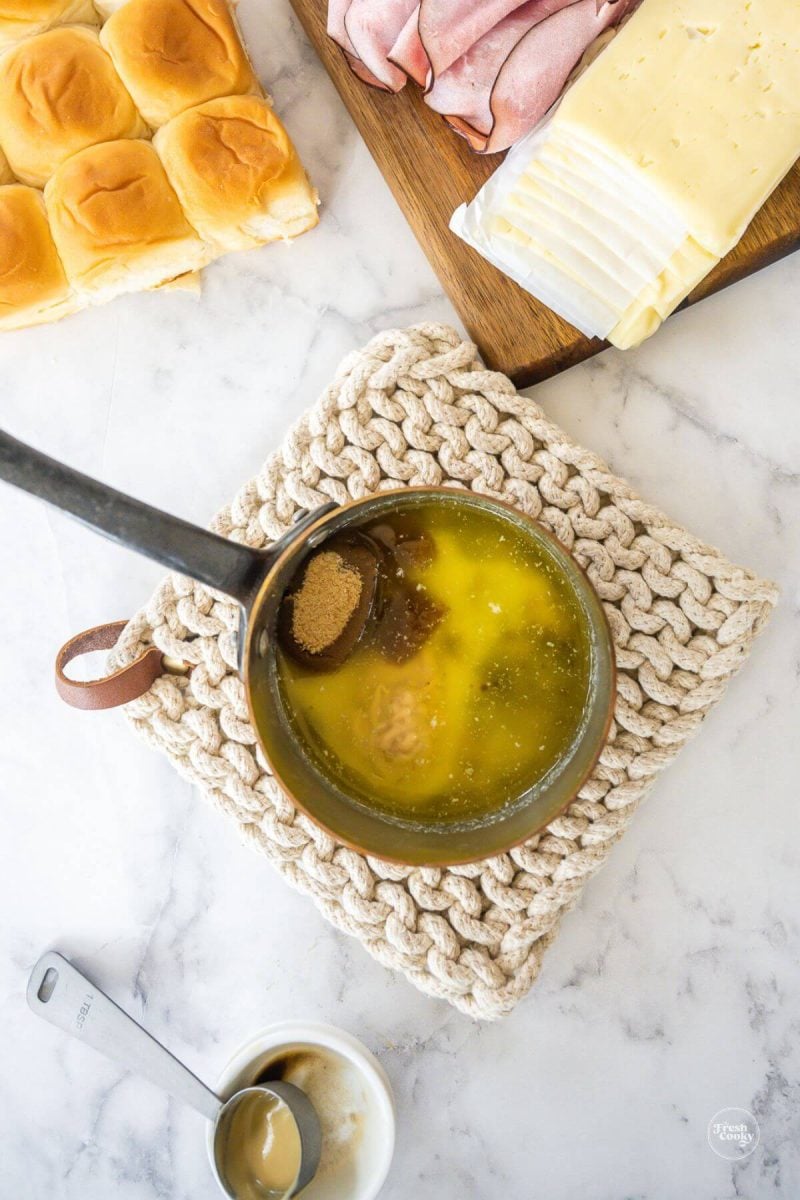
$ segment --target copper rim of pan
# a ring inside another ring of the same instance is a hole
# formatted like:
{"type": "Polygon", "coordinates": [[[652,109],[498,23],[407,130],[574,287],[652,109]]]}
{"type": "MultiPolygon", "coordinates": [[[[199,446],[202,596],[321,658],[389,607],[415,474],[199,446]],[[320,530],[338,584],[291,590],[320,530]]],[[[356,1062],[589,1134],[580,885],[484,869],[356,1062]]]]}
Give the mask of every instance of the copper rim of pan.
{"type": "MultiPolygon", "coordinates": [[[[586,571],[567,547],[547,528],[511,503],[488,494],[455,487],[421,485],[388,489],[349,501],[325,514],[306,528],[297,540],[291,543],[275,561],[260,584],[250,609],[251,615],[259,612],[275,576],[317,532],[357,508],[364,508],[392,497],[399,499],[414,494],[448,497],[459,496],[477,497],[506,510],[529,524],[560,554],[567,556],[583,576],[588,586],[598,597],[600,623],[608,640],[610,673],[607,706],[602,735],[598,740],[598,746],[572,793],[565,803],[542,824],[506,845],[492,850],[488,857],[494,857],[520,846],[539,833],[569,808],[594,770],[607,743],[615,708],[617,685],[617,669],[612,632],[603,604],[586,571]]],[[[419,867],[427,864],[408,864],[404,859],[371,850],[343,836],[312,813],[284,782],[274,766],[261,736],[251,697],[250,672],[257,622],[251,619],[247,622],[244,652],[245,691],[250,719],[273,778],[295,807],[317,826],[342,845],[363,855],[397,865],[419,867]]],[[[448,859],[429,864],[440,868],[465,865],[482,860],[486,855],[470,856],[466,858],[448,859]]]]}

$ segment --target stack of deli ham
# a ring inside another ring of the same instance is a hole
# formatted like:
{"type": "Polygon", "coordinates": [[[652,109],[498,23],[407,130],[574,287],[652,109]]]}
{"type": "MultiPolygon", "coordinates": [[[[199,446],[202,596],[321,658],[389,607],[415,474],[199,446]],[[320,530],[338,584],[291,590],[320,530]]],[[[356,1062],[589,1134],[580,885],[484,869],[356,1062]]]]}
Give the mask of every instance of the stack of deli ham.
{"type": "Polygon", "coordinates": [[[739,241],[749,222],[800,155],[800,0],[645,0],[605,50],[571,86],[552,116],[518,144],[471,203],[455,211],[450,227],[498,267],[587,335],[605,338],[622,349],[635,345],[651,334],[701,280],[739,241]]]}
{"type": "Polygon", "coordinates": [[[369,85],[391,92],[399,91],[409,78],[424,89],[426,102],[480,153],[504,151],[534,127],[558,98],[573,69],[597,37],[632,11],[641,0],[456,0],[329,0],[327,31],[343,51],[353,71],[369,85]]]}

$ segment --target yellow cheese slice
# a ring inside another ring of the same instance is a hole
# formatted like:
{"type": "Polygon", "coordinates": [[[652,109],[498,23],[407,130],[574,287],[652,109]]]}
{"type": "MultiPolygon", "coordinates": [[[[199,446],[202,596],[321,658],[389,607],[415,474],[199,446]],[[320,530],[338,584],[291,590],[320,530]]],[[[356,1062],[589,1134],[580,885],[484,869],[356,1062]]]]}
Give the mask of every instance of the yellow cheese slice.
{"type": "Polygon", "coordinates": [[[530,186],[539,194],[546,194],[550,203],[577,225],[593,230],[599,238],[606,240],[631,268],[648,278],[657,271],[682,238],[666,246],[657,246],[653,240],[643,241],[636,223],[632,223],[632,214],[614,203],[597,187],[589,189],[582,180],[573,180],[567,171],[554,169],[541,161],[536,161],[520,179],[517,190],[530,186]]]}
{"type": "Polygon", "coordinates": [[[522,197],[513,194],[498,214],[531,239],[531,245],[546,246],[548,255],[562,267],[566,273],[580,285],[607,301],[610,306],[622,313],[642,289],[642,281],[638,280],[631,286],[620,281],[616,273],[606,265],[597,261],[597,257],[581,245],[579,229],[570,226],[566,229],[557,219],[548,219],[547,213],[536,209],[522,197]]]}
{"type": "Polygon", "coordinates": [[[605,337],[621,318],[623,312],[576,279],[548,247],[511,223],[504,216],[493,216],[488,221],[485,232],[485,244],[490,251],[487,256],[546,304],[587,335],[605,337]]]}
{"type": "Polygon", "coordinates": [[[625,264],[625,269],[640,277],[640,286],[660,271],[678,246],[685,240],[686,231],[666,236],[662,231],[639,220],[636,210],[623,207],[593,178],[584,179],[563,168],[557,168],[537,158],[520,177],[512,195],[540,200],[559,213],[561,220],[569,223],[572,233],[580,239],[581,230],[589,230],[611,253],[625,264]]]}
{"type": "Polygon", "coordinates": [[[619,349],[632,348],[651,335],[663,321],[688,295],[693,289],[719,261],[691,238],[687,238],[685,244],[675,253],[659,276],[645,288],[608,334],[608,340],[619,349]]]}
{"type": "Polygon", "coordinates": [[[626,236],[631,249],[634,245],[624,228],[610,224],[604,229],[598,228],[596,211],[553,184],[545,186],[535,178],[524,176],[508,199],[504,208],[520,211],[547,229],[562,233],[577,250],[610,275],[614,281],[634,296],[651,279],[653,271],[638,270],[624,246],[626,236]]]}
{"type": "Polygon", "coordinates": [[[637,231],[646,244],[653,242],[661,251],[668,244],[673,250],[685,236],[686,225],[655,188],[630,167],[617,165],[614,159],[589,140],[576,136],[573,131],[560,127],[554,119],[549,136],[542,144],[539,160],[576,181],[582,181],[584,188],[598,189],[613,200],[619,212],[635,218],[637,231]]]}

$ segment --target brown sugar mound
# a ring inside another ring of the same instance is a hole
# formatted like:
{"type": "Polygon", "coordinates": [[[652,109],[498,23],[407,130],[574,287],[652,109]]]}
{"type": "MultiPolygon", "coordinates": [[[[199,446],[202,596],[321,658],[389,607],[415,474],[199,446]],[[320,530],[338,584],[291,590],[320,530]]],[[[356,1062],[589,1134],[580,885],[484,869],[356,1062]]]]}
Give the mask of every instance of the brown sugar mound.
{"type": "Polygon", "coordinates": [[[334,551],[324,551],[309,559],[300,587],[292,598],[292,635],[301,648],[311,654],[318,654],[329,648],[340,638],[360,601],[363,584],[358,571],[345,563],[344,559],[334,551]]]}

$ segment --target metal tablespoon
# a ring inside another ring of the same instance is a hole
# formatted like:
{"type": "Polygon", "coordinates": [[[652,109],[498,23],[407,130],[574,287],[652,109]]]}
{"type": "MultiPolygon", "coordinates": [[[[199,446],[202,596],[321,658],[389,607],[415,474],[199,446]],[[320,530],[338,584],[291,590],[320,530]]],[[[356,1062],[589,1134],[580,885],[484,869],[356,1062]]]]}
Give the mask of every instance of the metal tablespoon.
{"type": "Polygon", "coordinates": [[[300,1141],[300,1163],[295,1182],[286,1190],[252,1192],[279,1200],[296,1195],[311,1181],[318,1167],[321,1151],[321,1130],[318,1115],[302,1089],[283,1081],[242,1089],[223,1102],[158,1042],[59,953],[49,952],[42,956],[32,970],[27,989],[27,1003],[35,1014],[158,1086],[176,1098],[188,1104],[214,1124],[215,1161],[218,1180],[226,1193],[235,1200],[239,1196],[226,1177],[224,1139],[235,1110],[245,1098],[262,1095],[285,1106],[293,1119],[300,1141]]]}

